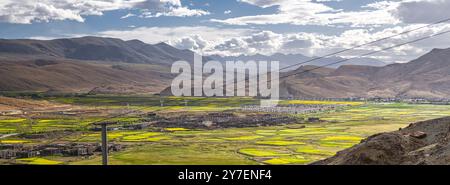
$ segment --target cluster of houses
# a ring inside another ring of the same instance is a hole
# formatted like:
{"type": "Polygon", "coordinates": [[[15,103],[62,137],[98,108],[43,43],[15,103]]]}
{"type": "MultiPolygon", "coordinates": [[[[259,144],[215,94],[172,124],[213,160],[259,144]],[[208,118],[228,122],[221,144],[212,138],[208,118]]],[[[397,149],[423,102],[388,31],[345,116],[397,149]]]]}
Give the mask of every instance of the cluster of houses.
{"type": "Polygon", "coordinates": [[[296,114],[313,113],[322,111],[327,110],[335,109],[339,107],[346,106],[348,105],[312,105],[296,104],[292,104],[290,105],[282,105],[274,107],[262,107],[258,105],[249,105],[243,106],[239,109],[243,111],[254,112],[258,112],[277,113],[296,114]]]}
{"type": "Polygon", "coordinates": [[[172,117],[164,117],[151,124],[157,127],[172,127],[195,128],[205,128],[209,129],[214,128],[227,128],[232,127],[237,128],[246,127],[267,126],[278,125],[282,124],[295,123],[298,121],[297,118],[278,114],[261,114],[257,113],[241,114],[236,114],[229,112],[215,112],[213,113],[204,114],[198,115],[180,115],[172,117]]]}
{"type": "MultiPolygon", "coordinates": [[[[20,144],[0,144],[0,159],[5,159],[26,158],[42,156],[53,156],[57,155],[64,156],[88,156],[93,155],[97,152],[101,152],[101,148],[100,144],[94,143],[63,143],[59,144],[53,144],[33,146],[27,146],[20,144]]],[[[111,144],[107,147],[109,147],[109,151],[119,151],[123,149],[123,146],[118,144],[111,144]]]]}
{"type": "Polygon", "coordinates": [[[400,97],[373,97],[369,98],[349,98],[345,100],[352,101],[365,101],[378,102],[385,103],[398,102],[402,102],[416,104],[432,104],[445,105],[449,105],[450,103],[450,98],[424,98],[416,97],[418,98],[400,97]]]}
{"type": "MultiPolygon", "coordinates": [[[[110,123],[107,130],[142,130],[150,127],[157,128],[179,127],[193,129],[206,129],[229,128],[255,127],[260,126],[271,126],[284,124],[310,122],[308,123],[320,122],[320,118],[307,118],[307,120],[294,116],[285,114],[275,114],[274,111],[267,111],[267,113],[255,112],[254,110],[250,112],[241,111],[240,113],[226,112],[214,112],[198,114],[187,114],[167,115],[163,116],[152,113],[143,117],[142,119],[135,123],[131,124],[122,124],[118,122],[110,123]]],[[[338,106],[327,106],[313,105],[307,110],[321,110],[335,108],[338,106]]],[[[283,108],[294,111],[301,108],[304,112],[305,107],[296,106],[298,107],[281,107],[283,108]]],[[[99,131],[102,129],[99,126],[90,128],[94,131],[99,131]]]]}

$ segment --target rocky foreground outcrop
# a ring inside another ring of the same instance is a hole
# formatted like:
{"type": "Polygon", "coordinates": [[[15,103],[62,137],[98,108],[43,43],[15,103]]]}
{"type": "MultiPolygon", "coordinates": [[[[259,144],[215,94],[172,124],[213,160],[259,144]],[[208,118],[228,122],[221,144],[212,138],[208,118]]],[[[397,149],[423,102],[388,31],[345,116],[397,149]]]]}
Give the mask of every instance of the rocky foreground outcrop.
{"type": "Polygon", "coordinates": [[[392,132],[373,135],[364,140],[359,144],[345,150],[338,152],[335,156],[313,163],[313,165],[431,165],[450,164],[450,116],[442,118],[414,123],[403,129],[392,132]]]}

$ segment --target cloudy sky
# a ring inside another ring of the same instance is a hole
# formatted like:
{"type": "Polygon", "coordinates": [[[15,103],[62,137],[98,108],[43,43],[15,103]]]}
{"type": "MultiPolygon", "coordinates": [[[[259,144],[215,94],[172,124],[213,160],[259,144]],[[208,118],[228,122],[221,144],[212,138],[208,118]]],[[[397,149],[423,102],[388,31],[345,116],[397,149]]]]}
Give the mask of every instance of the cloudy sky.
{"type": "MultiPolygon", "coordinates": [[[[450,18],[450,0],[445,0],[64,0],[0,0],[0,38],[24,38],[47,39],[84,36],[89,35],[121,38],[126,40],[138,39],[148,43],[166,42],[181,49],[190,49],[208,55],[215,54],[224,55],[290,53],[311,56],[319,56],[395,34],[441,20],[450,18]]],[[[427,52],[433,48],[450,48],[450,35],[445,35],[438,38],[431,39],[378,54],[373,57],[386,62],[405,62],[427,52]]],[[[423,29],[382,42],[375,45],[344,53],[340,56],[349,57],[418,38],[445,30],[450,30],[450,24],[446,23],[423,29]]]]}

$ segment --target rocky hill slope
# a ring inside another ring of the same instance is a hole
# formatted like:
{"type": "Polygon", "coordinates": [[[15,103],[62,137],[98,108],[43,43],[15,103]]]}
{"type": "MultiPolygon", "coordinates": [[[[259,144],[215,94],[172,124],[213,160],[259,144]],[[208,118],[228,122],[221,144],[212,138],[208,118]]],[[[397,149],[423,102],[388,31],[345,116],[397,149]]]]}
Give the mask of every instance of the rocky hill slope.
{"type": "Polygon", "coordinates": [[[426,164],[435,165],[450,164],[450,117],[443,118],[419,122],[411,124],[407,127],[398,131],[373,135],[361,142],[361,143],[350,148],[339,152],[332,157],[312,164],[319,165],[418,165],[422,165],[426,164]]]}

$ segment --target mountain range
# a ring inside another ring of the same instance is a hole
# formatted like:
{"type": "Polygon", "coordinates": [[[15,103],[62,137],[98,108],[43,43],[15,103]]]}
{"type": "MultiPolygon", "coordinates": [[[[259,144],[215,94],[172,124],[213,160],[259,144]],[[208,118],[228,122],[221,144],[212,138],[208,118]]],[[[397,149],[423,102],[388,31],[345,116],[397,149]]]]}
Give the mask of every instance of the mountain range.
{"type": "Polygon", "coordinates": [[[174,61],[181,60],[191,61],[192,59],[193,52],[189,50],[179,50],[165,43],[160,43],[153,45],[136,40],[124,41],[120,39],[111,38],[93,37],[86,37],[66,39],[44,40],[36,40],[24,39],[12,40],[0,39],[0,51],[1,55],[12,55],[27,56],[31,55],[35,57],[52,57],[77,60],[104,61],[113,62],[119,62],[139,64],[146,64],[169,65],[174,61]]]}
{"type": "MultiPolygon", "coordinates": [[[[78,38],[47,40],[15,39],[16,40],[0,39],[0,91],[66,92],[115,93],[157,93],[167,88],[175,75],[170,73],[170,67],[173,62],[181,60],[192,62],[194,52],[175,48],[165,43],[147,44],[138,40],[125,41],[120,39],[96,37],[83,37],[78,38]]],[[[408,63],[387,65],[380,61],[369,58],[363,58],[353,59],[338,65],[328,65],[344,58],[332,57],[311,62],[306,65],[289,68],[281,73],[280,76],[289,75],[281,80],[281,93],[283,97],[327,97],[331,98],[348,97],[450,97],[450,49],[436,49],[408,63]],[[318,69],[314,69],[324,65],[328,66],[318,69]]],[[[241,60],[246,61],[251,60],[280,61],[281,68],[309,60],[312,58],[298,54],[282,54],[278,53],[270,56],[262,55],[221,56],[215,55],[203,57],[204,60],[231,61],[241,60]]]]}
{"type": "Polygon", "coordinates": [[[186,50],[179,50],[164,43],[152,45],[136,40],[124,41],[119,39],[94,37],[82,37],[82,38],[47,40],[49,41],[24,39],[16,40],[0,40],[0,80],[0,91],[28,91],[51,92],[76,92],[83,93],[87,92],[108,93],[155,93],[165,88],[173,77],[170,73],[170,66],[174,61],[190,59],[193,52],[186,50]]]}

